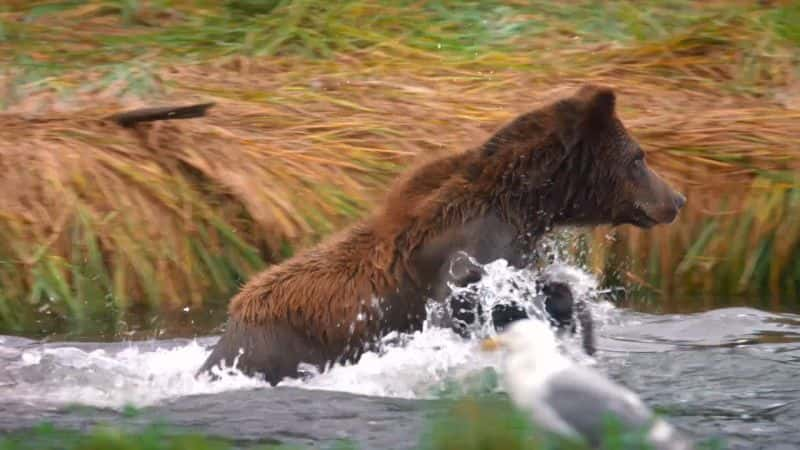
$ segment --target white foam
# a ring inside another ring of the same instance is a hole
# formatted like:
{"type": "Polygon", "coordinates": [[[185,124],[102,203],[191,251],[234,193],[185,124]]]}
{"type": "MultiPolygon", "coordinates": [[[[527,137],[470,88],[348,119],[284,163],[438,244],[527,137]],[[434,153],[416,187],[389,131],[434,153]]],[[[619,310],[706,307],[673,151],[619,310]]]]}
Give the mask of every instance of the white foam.
{"type": "MultiPolygon", "coordinates": [[[[0,397],[8,400],[35,403],[78,403],[100,407],[121,408],[128,404],[142,407],[188,395],[217,393],[230,390],[270,388],[266,382],[244,376],[239,371],[225,371],[216,382],[204,377],[195,378],[195,374],[211,350],[195,341],[186,344],[164,343],[164,347],[152,350],[152,341],[147,348],[134,342],[123,351],[115,351],[101,343],[96,350],[84,350],[75,346],[60,346],[55,348],[27,347],[5,367],[0,367],[0,397]]],[[[496,355],[483,353],[477,349],[479,339],[465,340],[450,330],[426,324],[422,331],[409,336],[394,336],[399,343],[388,343],[380,353],[365,353],[357,364],[332,367],[326,372],[308,377],[304,380],[286,380],[281,384],[300,388],[332,390],[366,395],[409,398],[431,398],[448,381],[466,380],[487,367],[498,367],[496,355]]],[[[531,288],[532,279],[529,274],[509,268],[504,260],[485,266],[488,274],[480,283],[481,302],[487,310],[501,300],[514,297],[521,282],[531,288]]],[[[548,269],[553,277],[568,282],[576,295],[585,295],[597,286],[594,278],[579,269],[564,265],[554,265],[548,269]]],[[[476,329],[477,338],[495,334],[491,327],[483,326],[476,329]]],[[[603,321],[603,311],[614,309],[609,304],[592,305],[603,321]]],[[[581,352],[569,351],[573,356],[581,352]]]]}
{"type": "Polygon", "coordinates": [[[411,336],[406,345],[389,346],[380,354],[371,351],[363,355],[357,364],[333,367],[327,371],[304,381],[294,380],[283,381],[285,385],[314,389],[333,390],[365,395],[406,398],[432,398],[435,390],[443,381],[464,376],[484,366],[494,366],[491,360],[479,352],[476,341],[466,341],[448,329],[436,328],[429,328],[411,336]]]}
{"type": "Polygon", "coordinates": [[[26,350],[22,353],[18,362],[9,364],[4,370],[11,372],[14,383],[0,390],[0,396],[8,401],[61,404],[76,403],[101,407],[121,408],[126,405],[147,406],[172,398],[195,394],[214,393],[230,390],[263,387],[267,384],[235,372],[224,375],[220,380],[212,382],[206,377],[195,378],[195,373],[211,351],[193,341],[186,345],[165,349],[161,348],[150,351],[139,350],[133,342],[129,348],[112,355],[101,349],[86,351],[73,347],[64,347],[26,350]]]}

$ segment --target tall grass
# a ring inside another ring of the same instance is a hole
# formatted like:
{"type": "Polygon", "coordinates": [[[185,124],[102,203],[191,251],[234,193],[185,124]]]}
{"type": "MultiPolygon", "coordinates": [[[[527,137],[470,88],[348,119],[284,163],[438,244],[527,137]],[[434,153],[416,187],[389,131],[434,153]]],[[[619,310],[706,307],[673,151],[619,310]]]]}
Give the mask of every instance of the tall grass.
{"type": "Polygon", "coordinates": [[[101,320],[113,328],[134,308],[156,311],[204,308],[212,298],[225,299],[252,273],[360,217],[378,202],[387,182],[417,154],[458,150],[474,145],[515,114],[566,93],[585,80],[617,87],[621,116],[648,151],[649,163],[690,197],[678,223],[646,232],[630,229],[595,231],[588,263],[612,279],[645,286],[669,299],[701,295],[794,298],[800,278],[800,259],[793,257],[800,231],[796,223],[800,104],[800,7],[791,2],[655,2],[378,1],[103,1],[10,1],[0,7],[0,168],[0,330],[23,330],[49,317],[58,323],[89,324],[101,320]],[[208,118],[120,129],[103,118],[124,107],[209,100],[218,102],[208,118]]]}

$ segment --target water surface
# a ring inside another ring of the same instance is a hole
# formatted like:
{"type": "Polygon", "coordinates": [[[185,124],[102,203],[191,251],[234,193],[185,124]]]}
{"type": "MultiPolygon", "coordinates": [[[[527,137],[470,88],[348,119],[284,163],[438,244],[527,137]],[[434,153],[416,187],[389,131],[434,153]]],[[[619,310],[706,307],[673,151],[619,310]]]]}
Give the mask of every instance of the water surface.
{"type": "MultiPolygon", "coordinates": [[[[464,340],[448,330],[430,326],[423,331],[388,344],[382,354],[367,354],[355,365],[338,367],[304,381],[287,381],[275,389],[258,380],[231,373],[216,383],[193,377],[218,336],[122,342],[46,342],[10,336],[0,338],[0,431],[23,430],[45,419],[62,426],[82,429],[104,421],[133,427],[159,420],[175,426],[242,441],[296,443],[323,447],[339,438],[351,439],[365,449],[413,448],[429,420],[449,404],[453,386],[464,386],[488,371],[499,371],[498,356],[479,352],[477,340],[464,340]],[[123,409],[128,404],[144,408],[141,414],[128,418],[123,409]]],[[[800,445],[800,316],[787,313],[771,313],[744,307],[721,308],[693,314],[651,314],[616,307],[602,300],[592,305],[597,322],[599,352],[594,359],[581,355],[576,339],[568,340],[565,348],[579,363],[592,365],[638,393],[650,405],[667,415],[674,424],[698,439],[721,437],[734,449],[791,449],[800,445]]],[[[513,294],[507,281],[520,275],[500,265],[495,266],[481,293],[487,306],[513,294]]],[[[573,268],[568,274],[575,289],[584,293],[594,288],[592,278],[573,268]]]]}

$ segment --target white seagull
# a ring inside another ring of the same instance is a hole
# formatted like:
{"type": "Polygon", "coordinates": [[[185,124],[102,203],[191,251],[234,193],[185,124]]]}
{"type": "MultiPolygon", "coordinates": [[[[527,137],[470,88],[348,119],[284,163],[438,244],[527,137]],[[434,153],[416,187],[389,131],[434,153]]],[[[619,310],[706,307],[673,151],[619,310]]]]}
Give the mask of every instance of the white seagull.
{"type": "Polygon", "coordinates": [[[504,383],[513,403],[523,411],[531,415],[534,423],[545,430],[570,438],[582,440],[594,448],[602,444],[607,425],[606,418],[612,414],[624,431],[640,431],[646,433],[647,442],[656,450],[688,450],[694,448],[690,441],[670,424],[655,415],[635,393],[612,381],[596,370],[574,363],[559,351],[555,335],[547,323],[533,319],[524,319],[514,323],[500,335],[485,340],[481,346],[485,351],[505,350],[503,369],[504,383]]]}

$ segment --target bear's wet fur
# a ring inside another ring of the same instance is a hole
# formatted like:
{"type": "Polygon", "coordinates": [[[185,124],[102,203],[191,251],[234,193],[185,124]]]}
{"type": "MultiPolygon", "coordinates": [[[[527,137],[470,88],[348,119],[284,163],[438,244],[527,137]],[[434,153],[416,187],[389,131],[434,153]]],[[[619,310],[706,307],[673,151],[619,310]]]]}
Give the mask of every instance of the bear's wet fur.
{"type": "Polygon", "coordinates": [[[200,371],[204,372],[221,363],[237,365],[244,373],[263,376],[274,385],[285,377],[297,377],[299,363],[311,364],[322,371],[332,364],[357,361],[363,352],[375,349],[379,338],[392,331],[409,332],[420,330],[426,317],[426,301],[444,301],[450,293],[448,284],[461,275],[452,273],[453,259],[465,253],[481,264],[504,258],[514,267],[524,267],[539,237],[556,227],[631,224],[644,228],[673,221],[686,201],[646,166],[642,150],[615,114],[615,93],[608,87],[585,85],[572,95],[521,115],[501,129],[479,147],[429,160],[398,179],[389,191],[383,206],[366,218],[300,254],[253,277],[230,302],[227,328],[200,371]]]}

